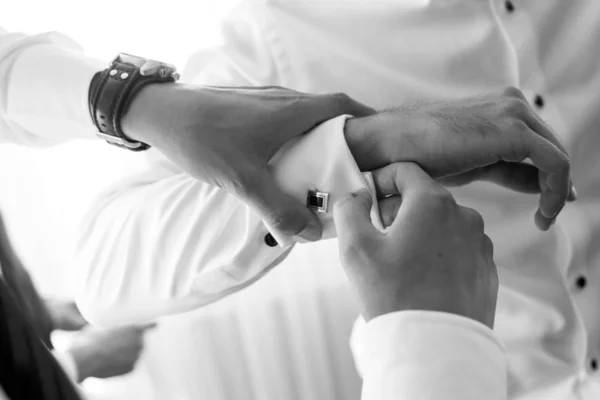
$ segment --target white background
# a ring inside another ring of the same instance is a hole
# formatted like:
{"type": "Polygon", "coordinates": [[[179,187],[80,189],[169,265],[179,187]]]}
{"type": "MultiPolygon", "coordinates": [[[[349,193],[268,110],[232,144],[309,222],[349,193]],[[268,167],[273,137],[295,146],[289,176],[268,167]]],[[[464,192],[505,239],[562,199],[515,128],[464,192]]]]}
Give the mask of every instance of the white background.
{"type": "MultiPolygon", "coordinates": [[[[136,164],[135,155],[94,140],[77,142],[42,150],[34,150],[12,145],[0,145],[0,208],[6,220],[14,243],[43,295],[70,298],[72,291],[68,271],[79,222],[92,199],[107,183],[118,178],[122,170],[136,164]]],[[[7,30],[34,33],[56,30],[71,37],[83,46],[87,55],[109,62],[120,51],[173,63],[182,71],[188,56],[197,50],[217,45],[220,41],[219,22],[239,0],[187,0],[149,1],[83,0],[0,0],[0,25],[7,30]]],[[[142,360],[134,373],[124,377],[101,381],[87,380],[85,387],[91,399],[125,399],[136,398],[149,400],[153,397],[150,391],[152,376],[148,362],[142,360]]]]}
{"type": "MultiPolygon", "coordinates": [[[[33,150],[11,145],[0,145],[0,205],[19,253],[32,273],[40,290],[48,295],[69,297],[72,292],[67,272],[79,221],[93,197],[109,182],[119,177],[119,172],[136,162],[135,155],[120,150],[98,141],[83,141],[42,150],[33,150]]],[[[120,51],[173,63],[182,71],[188,58],[194,51],[220,44],[219,23],[239,0],[167,0],[163,1],[95,0],[0,0],[0,25],[7,30],[34,33],[56,30],[69,36],[81,44],[88,55],[109,62],[120,51]]]]}

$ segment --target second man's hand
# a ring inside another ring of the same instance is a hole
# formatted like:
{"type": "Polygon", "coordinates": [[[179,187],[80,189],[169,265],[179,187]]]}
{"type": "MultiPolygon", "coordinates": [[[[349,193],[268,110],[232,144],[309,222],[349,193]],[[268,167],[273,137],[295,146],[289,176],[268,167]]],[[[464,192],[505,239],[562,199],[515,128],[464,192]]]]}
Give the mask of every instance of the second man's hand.
{"type": "Polygon", "coordinates": [[[371,222],[370,213],[372,203],[370,194],[366,191],[355,193],[337,202],[334,209],[334,217],[338,233],[340,257],[347,275],[358,296],[364,318],[368,321],[379,316],[398,311],[421,310],[451,313],[473,319],[493,328],[498,287],[497,271],[493,259],[493,246],[490,239],[485,235],[482,217],[474,210],[457,205],[451,194],[444,188],[435,182],[414,163],[396,163],[372,172],[375,183],[382,195],[393,195],[382,201],[381,207],[389,226],[387,232],[383,233],[375,229],[371,222]]]}
{"type": "Polygon", "coordinates": [[[302,204],[283,193],[275,183],[267,165],[271,159],[289,140],[310,130],[320,123],[343,114],[362,116],[371,115],[374,111],[343,94],[312,95],[278,87],[258,87],[234,88],[206,87],[188,84],[161,84],[144,87],[122,119],[123,131],[133,139],[147,143],[153,146],[191,175],[199,179],[227,190],[254,208],[271,228],[287,236],[299,236],[310,241],[319,240],[322,234],[322,228],[317,217],[302,204]]]}
{"type": "Polygon", "coordinates": [[[448,185],[461,185],[476,180],[487,180],[515,190],[527,193],[541,193],[539,207],[535,217],[536,225],[544,231],[550,227],[567,200],[575,200],[576,194],[570,180],[570,159],[565,148],[556,134],[529,106],[526,99],[518,89],[510,88],[501,93],[442,102],[417,104],[384,111],[373,116],[349,120],[346,125],[345,135],[350,149],[361,170],[370,170],[395,162],[415,162],[433,177],[448,185]],[[522,162],[529,158],[533,165],[522,162]]]}
{"type": "Polygon", "coordinates": [[[147,331],[155,327],[155,322],[137,325],[128,325],[117,327],[107,328],[88,326],[79,332],[68,350],[76,365],[78,373],[78,380],[82,381],[90,377],[107,378],[127,374],[133,370],[141,354],[144,344],[144,337],[147,331]]]}

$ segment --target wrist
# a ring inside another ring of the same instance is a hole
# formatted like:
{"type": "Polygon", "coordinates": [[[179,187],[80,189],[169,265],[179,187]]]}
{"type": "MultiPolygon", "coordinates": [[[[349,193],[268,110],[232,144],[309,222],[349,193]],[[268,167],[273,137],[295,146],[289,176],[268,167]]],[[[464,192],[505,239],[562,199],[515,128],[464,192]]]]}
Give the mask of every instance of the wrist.
{"type": "Polygon", "coordinates": [[[121,124],[123,131],[131,140],[138,141],[154,146],[160,132],[164,131],[164,127],[168,126],[172,111],[169,106],[171,100],[178,84],[174,83],[154,83],[146,86],[139,91],[127,109],[123,114],[121,124]]]}
{"type": "Polygon", "coordinates": [[[347,119],[344,130],[344,134],[348,147],[361,171],[368,171],[385,166],[391,162],[387,156],[386,144],[382,142],[382,137],[379,133],[375,118],[378,116],[358,118],[347,119]]]}
{"type": "Polygon", "coordinates": [[[121,121],[123,132],[130,138],[160,149],[161,145],[172,141],[173,127],[185,125],[186,113],[191,109],[194,115],[201,114],[207,111],[211,103],[210,95],[207,90],[197,85],[178,83],[153,83],[142,88],[125,111],[121,121]]]}
{"type": "Polygon", "coordinates": [[[411,149],[411,140],[408,136],[407,131],[396,119],[390,119],[387,114],[382,113],[367,117],[350,119],[346,123],[344,132],[348,147],[353,155],[358,166],[361,171],[369,171],[386,166],[391,163],[398,162],[414,162],[414,153],[411,149]]]}
{"type": "Polygon", "coordinates": [[[361,171],[369,170],[369,158],[370,160],[369,154],[374,152],[374,140],[366,140],[367,135],[364,120],[366,118],[348,118],[344,127],[344,134],[347,145],[361,171]]]}

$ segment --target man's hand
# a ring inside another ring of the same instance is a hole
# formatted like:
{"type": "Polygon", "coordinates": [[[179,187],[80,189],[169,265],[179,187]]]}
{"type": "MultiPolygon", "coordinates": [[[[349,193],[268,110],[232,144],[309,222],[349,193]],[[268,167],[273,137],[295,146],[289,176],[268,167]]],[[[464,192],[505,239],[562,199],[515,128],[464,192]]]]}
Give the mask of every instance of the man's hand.
{"type": "Polygon", "coordinates": [[[78,331],[87,325],[87,321],[82,316],[74,301],[61,300],[57,299],[46,299],[45,304],[51,317],[54,329],[69,331],[78,331]]]}
{"type": "Polygon", "coordinates": [[[302,204],[284,194],[275,183],[266,165],[278,150],[292,138],[305,133],[320,123],[342,114],[360,116],[371,115],[374,111],[342,94],[316,95],[302,93],[278,87],[240,88],[213,88],[182,84],[150,85],[142,90],[123,118],[123,131],[133,139],[142,141],[152,145],[194,177],[225,189],[237,196],[257,210],[270,227],[285,235],[298,236],[311,241],[320,239],[322,232],[320,221],[302,204]]]}
{"type": "Polygon", "coordinates": [[[76,362],[80,382],[89,377],[106,378],[122,375],[131,372],[140,356],[143,346],[144,335],[148,329],[155,327],[155,323],[140,325],[133,325],[114,328],[101,328],[89,326],[82,330],[76,337],[68,351],[76,362]]]}
{"type": "Polygon", "coordinates": [[[371,197],[367,191],[358,192],[336,203],[334,210],[334,218],[338,234],[340,256],[347,275],[358,295],[364,317],[367,321],[381,315],[402,310],[428,310],[452,313],[471,318],[493,327],[498,287],[497,271],[493,259],[493,247],[490,239],[484,234],[482,217],[474,210],[459,206],[447,190],[435,182],[414,163],[396,163],[373,172],[373,177],[381,195],[395,195],[382,200],[381,208],[389,216],[389,210],[398,210],[386,233],[382,233],[374,228],[370,220],[371,197]]]}
{"type": "Polygon", "coordinates": [[[465,184],[475,180],[488,180],[518,191],[529,193],[541,193],[539,208],[535,217],[536,225],[544,231],[550,227],[567,200],[575,200],[576,194],[570,180],[570,159],[558,136],[536,114],[528,104],[526,99],[518,89],[510,88],[501,94],[476,97],[453,101],[415,105],[382,112],[374,116],[348,121],[345,132],[348,145],[362,171],[378,168],[393,162],[415,162],[434,178],[444,178],[441,183],[453,185],[465,184]],[[533,165],[522,162],[529,158],[533,165]]]}

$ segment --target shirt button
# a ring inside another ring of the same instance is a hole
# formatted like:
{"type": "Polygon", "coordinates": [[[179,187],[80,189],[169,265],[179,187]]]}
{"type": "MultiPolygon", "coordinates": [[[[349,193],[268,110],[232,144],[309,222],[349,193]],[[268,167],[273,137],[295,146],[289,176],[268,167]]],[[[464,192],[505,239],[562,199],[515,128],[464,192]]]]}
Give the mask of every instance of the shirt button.
{"type": "Polygon", "coordinates": [[[272,235],[271,233],[267,233],[264,238],[265,243],[270,247],[274,247],[278,245],[277,241],[276,240],[272,235]]]}
{"type": "Polygon", "coordinates": [[[534,103],[539,109],[543,108],[545,103],[543,97],[539,95],[536,95],[534,99],[534,103]]]}
{"type": "Polygon", "coordinates": [[[592,358],[590,361],[590,367],[592,371],[596,371],[598,368],[598,362],[596,358],[592,358]]]}
{"type": "Polygon", "coordinates": [[[587,284],[587,280],[585,276],[582,275],[582,276],[577,277],[576,282],[575,280],[576,285],[579,289],[583,289],[585,288],[587,284]]]}
{"type": "Polygon", "coordinates": [[[513,2],[509,0],[508,0],[506,1],[505,2],[505,8],[508,13],[510,13],[514,12],[515,8],[513,2]]]}

